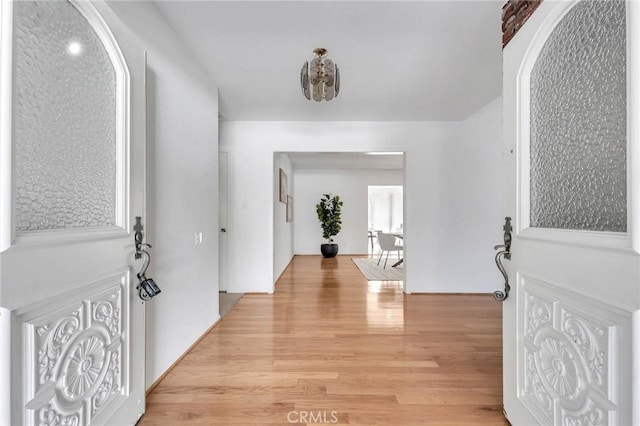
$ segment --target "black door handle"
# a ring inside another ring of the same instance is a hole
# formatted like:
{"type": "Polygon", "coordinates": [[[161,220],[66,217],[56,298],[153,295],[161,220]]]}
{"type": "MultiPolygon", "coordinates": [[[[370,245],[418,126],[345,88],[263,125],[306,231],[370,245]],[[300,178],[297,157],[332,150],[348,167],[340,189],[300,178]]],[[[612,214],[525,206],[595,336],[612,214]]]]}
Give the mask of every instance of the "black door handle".
{"type": "Polygon", "coordinates": [[[226,233],[226,228],[221,228],[220,231],[224,233],[226,233]]]}
{"type": "Polygon", "coordinates": [[[503,228],[504,233],[503,237],[504,241],[504,245],[498,245],[494,246],[494,250],[500,250],[495,257],[495,262],[497,267],[503,276],[504,280],[504,290],[499,290],[494,292],[494,300],[503,301],[508,298],[510,289],[509,278],[502,262],[503,259],[510,260],[511,256],[512,228],[510,217],[505,217],[505,224],[503,228]]]}

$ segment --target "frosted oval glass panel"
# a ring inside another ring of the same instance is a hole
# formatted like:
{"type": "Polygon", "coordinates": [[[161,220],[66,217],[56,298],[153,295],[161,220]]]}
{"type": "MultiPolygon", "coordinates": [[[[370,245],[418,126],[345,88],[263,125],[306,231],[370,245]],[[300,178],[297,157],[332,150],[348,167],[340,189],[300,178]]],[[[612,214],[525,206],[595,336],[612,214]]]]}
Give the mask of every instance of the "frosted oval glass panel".
{"type": "Polygon", "coordinates": [[[14,111],[15,193],[16,231],[45,230],[113,226],[116,222],[117,168],[116,159],[117,114],[116,109],[117,84],[114,67],[100,39],[86,18],[68,1],[16,1],[14,5],[15,14],[14,111]]]}
{"type": "Polygon", "coordinates": [[[578,230],[627,232],[626,138],[626,56],[625,1],[583,1],[568,12],[549,37],[537,59],[530,76],[530,162],[530,223],[532,227],[578,230]]]}

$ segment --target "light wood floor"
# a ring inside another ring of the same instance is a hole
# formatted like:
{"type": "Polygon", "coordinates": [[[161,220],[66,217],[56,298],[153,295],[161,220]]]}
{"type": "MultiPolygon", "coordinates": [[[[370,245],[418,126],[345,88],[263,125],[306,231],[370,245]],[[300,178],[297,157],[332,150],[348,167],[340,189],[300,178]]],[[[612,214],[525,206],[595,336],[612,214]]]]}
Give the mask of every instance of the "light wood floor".
{"type": "Polygon", "coordinates": [[[263,425],[280,424],[441,425],[506,425],[502,412],[501,305],[487,295],[403,295],[400,282],[366,282],[348,256],[329,259],[313,256],[296,257],[277,283],[275,295],[245,295],[218,324],[148,396],[146,412],[139,425],[220,424],[263,425]]]}

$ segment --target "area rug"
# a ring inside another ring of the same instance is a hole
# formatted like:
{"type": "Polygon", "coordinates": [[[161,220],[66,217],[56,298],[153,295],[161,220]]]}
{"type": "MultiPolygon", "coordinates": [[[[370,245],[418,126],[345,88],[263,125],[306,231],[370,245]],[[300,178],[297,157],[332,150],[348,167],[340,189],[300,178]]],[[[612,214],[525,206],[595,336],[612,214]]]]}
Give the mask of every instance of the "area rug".
{"type": "Polygon", "coordinates": [[[387,268],[383,268],[384,258],[381,262],[380,266],[377,265],[377,259],[365,258],[352,258],[352,260],[368,281],[404,281],[404,270],[401,266],[397,267],[391,267],[393,261],[389,260],[387,264],[387,268]]]}

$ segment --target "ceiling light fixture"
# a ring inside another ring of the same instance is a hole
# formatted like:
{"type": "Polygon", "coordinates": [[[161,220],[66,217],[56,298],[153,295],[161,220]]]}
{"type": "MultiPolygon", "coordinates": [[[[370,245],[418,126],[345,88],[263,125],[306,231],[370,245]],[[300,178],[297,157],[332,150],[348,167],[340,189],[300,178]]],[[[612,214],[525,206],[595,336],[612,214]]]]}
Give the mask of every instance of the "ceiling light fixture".
{"type": "Polygon", "coordinates": [[[327,50],[323,48],[317,48],[312,51],[316,57],[309,63],[307,60],[302,67],[300,77],[302,90],[305,97],[309,100],[313,100],[319,102],[323,100],[328,101],[338,96],[340,87],[340,75],[338,67],[332,60],[325,58],[327,54],[327,50]]]}
{"type": "Polygon", "coordinates": [[[83,49],[83,46],[79,41],[73,40],[67,44],[67,53],[72,56],[78,56],[82,53],[83,49]]]}

